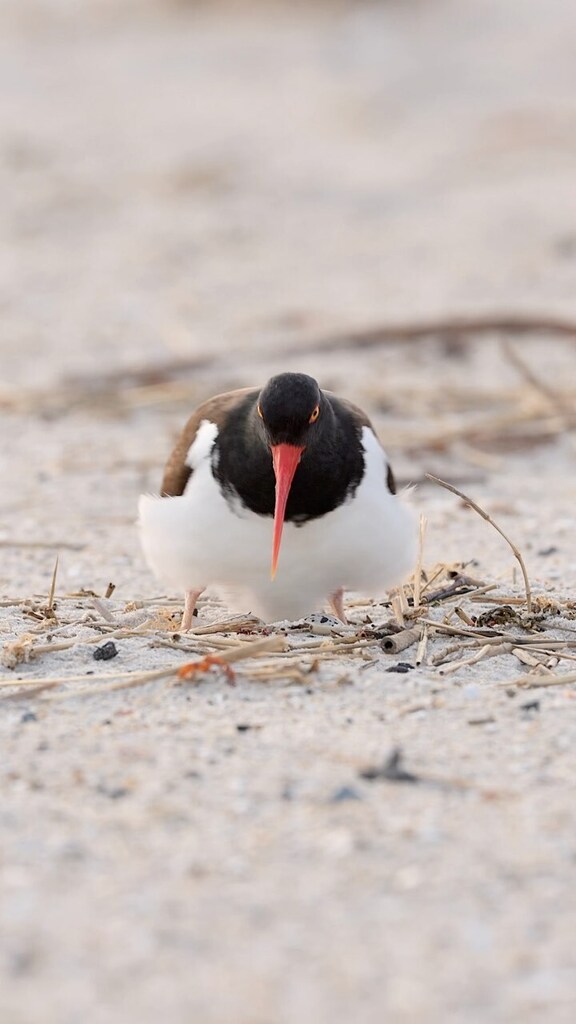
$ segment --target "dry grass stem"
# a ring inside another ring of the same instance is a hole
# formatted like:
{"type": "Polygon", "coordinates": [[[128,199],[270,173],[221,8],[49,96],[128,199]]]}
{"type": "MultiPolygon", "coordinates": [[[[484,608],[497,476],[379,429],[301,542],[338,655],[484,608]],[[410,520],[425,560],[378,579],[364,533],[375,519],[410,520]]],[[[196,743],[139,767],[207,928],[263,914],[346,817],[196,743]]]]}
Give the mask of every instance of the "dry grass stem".
{"type": "MultiPolygon", "coordinates": [[[[128,672],[104,674],[93,678],[95,683],[105,680],[105,688],[120,688],[125,686],[138,685],[172,676],[177,673],[181,666],[176,664],[164,668],[139,672],[128,672]]],[[[219,661],[231,664],[237,661],[267,653],[280,653],[287,650],[287,642],[284,637],[272,636],[222,652],[218,654],[219,661]]],[[[0,679],[0,688],[33,688],[39,686],[46,688],[61,686],[79,682],[86,682],[86,674],[80,675],[60,676],[42,679],[0,679]]],[[[82,694],[104,692],[101,688],[91,684],[81,691],[82,694]]],[[[69,695],[73,696],[78,691],[71,691],[69,695]]]]}
{"type": "Polygon", "coordinates": [[[48,615],[53,617],[54,609],[54,603],[59,562],[59,557],[57,554],[53,571],[46,609],[48,615]]]}
{"type": "Polygon", "coordinates": [[[474,622],[466,612],[460,607],[456,606],[454,609],[454,613],[468,626],[472,627],[474,626],[474,622]]]}
{"type": "Polygon", "coordinates": [[[464,442],[468,444],[482,444],[494,447],[502,444],[505,438],[506,447],[517,449],[556,439],[565,429],[564,421],[558,416],[543,416],[541,411],[530,407],[516,412],[465,420],[457,423],[450,423],[434,432],[428,431],[424,433],[413,430],[397,430],[395,434],[395,447],[410,451],[443,450],[464,442]]]}
{"type": "Polygon", "coordinates": [[[417,560],[413,580],[413,602],[414,612],[420,608],[421,595],[422,573],[424,546],[427,521],[425,516],[421,513],[419,524],[419,539],[417,560]]]}
{"type": "Polygon", "coordinates": [[[523,577],[525,589],[527,610],[530,614],[532,610],[532,598],[529,580],[524,560],[521,553],[517,547],[510,539],[502,529],[487,512],[472,499],[455,487],[447,482],[427,472],[426,476],[437,484],[458,496],[472,508],[499,533],[510,547],[519,564],[523,577]]]}
{"type": "Polygon", "coordinates": [[[458,643],[449,645],[430,657],[429,664],[435,667],[442,664],[448,660],[452,654],[460,653],[464,650],[475,648],[477,645],[473,643],[458,643]]]}
{"type": "MultiPolygon", "coordinates": [[[[388,605],[403,625],[399,632],[382,637],[382,626],[367,626],[386,605],[356,600],[357,606],[366,610],[357,626],[323,636],[312,633],[305,622],[277,630],[252,616],[218,617],[217,605],[207,602],[205,607],[219,619],[209,624],[200,623],[182,635],[170,616],[181,602],[160,598],[128,603],[120,608],[89,590],[58,598],[58,622],[48,617],[50,608],[54,613],[57,570],[55,566],[48,598],[5,599],[5,606],[22,607],[24,616],[33,613],[37,621],[18,639],[3,646],[2,659],[7,667],[57,652],[86,649],[110,639],[135,638],[150,648],[165,649],[191,660],[191,682],[202,679],[213,663],[226,665],[272,654],[272,659],[239,671],[239,678],[263,682],[280,678],[301,685],[322,662],[332,663],[347,657],[354,658],[356,673],[368,665],[384,667],[386,654],[395,655],[413,646],[416,665],[426,662],[448,678],[491,657],[510,655],[539,674],[530,673],[530,685],[540,685],[543,679],[557,679],[551,671],[562,657],[576,662],[576,636],[560,639],[543,631],[546,620],[556,630],[576,631],[574,603],[543,596],[532,598],[532,618],[517,608],[527,602],[516,595],[491,594],[499,585],[468,576],[465,563],[445,564],[424,570],[423,553],[426,525],[424,518],[420,521],[418,562],[411,586],[394,592],[388,605]],[[430,605],[443,607],[438,620],[425,616],[430,605]],[[454,641],[440,651],[434,649],[443,633],[454,641]],[[473,616],[471,611],[483,602],[495,608],[493,619],[490,608],[473,616]],[[140,624],[121,626],[117,621],[126,615],[140,624]],[[73,618],[65,601],[73,602],[73,618]],[[78,599],[83,613],[78,617],[78,599]]],[[[179,666],[175,664],[145,672],[110,673],[86,679],[86,675],[25,679],[1,678],[0,691],[6,699],[24,699],[41,696],[48,701],[134,688],[166,678],[173,685],[183,685],[187,680],[178,678],[179,666]]],[[[433,478],[473,507],[474,503],[455,487],[433,478]]],[[[487,513],[480,509],[480,516],[492,522],[487,513]]],[[[564,675],[555,685],[570,679],[564,675]]]]}
{"type": "Polygon", "coordinates": [[[504,639],[517,643],[518,639],[510,635],[505,634],[497,630],[488,630],[458,627],[447,623],[434,620],[420,618],[420,623],[427,625],[437,632],[444,633],[450,636],[459,636],[466,639],[472,638],[479,641],[496,643],[504,639]]]}
{"type": "Polygon", "coordinates": [[[408,617],[411,613],[410,606],[408,600],[405,586],[401,586],[398,590],[398,595],[402,612],[403,617],[408,617]]]}
{"type": "Polygon", "coordinates": [[[560,414],[564,421],[564,425],[569,429],[573,428],[575,421],[575,410],[571,403],[565,399],[564,395],[546,383],[543,378],[536,374],[521,356],[517,350],[511,343],[509,339],[502,339],[501,348],[508,360],[539,397],[544,399],[545,403],[556,415],[560,414]]]}
{"type": "MultiPolygon", "coordinates": [[[[517,680],[502,682],[498,685],[508,687],[519,687],[532,688],[556,686],[569,685],[576,683],[576,671],[572,671],[561,676],[542,677],[538,674],[530,674],[516,679],[517,680]]],[[[539,667],[538,672],[539,674],[543,670],[539,667]]]]}
{"type": "Polygon", "coordinates": [[[219,660],[228,664],[233,664],[239,661],[254,657],[258,657],[262,654],[275,653],[281,653],[288,650],[288,642],[283,636],[270,636],[252,642],[247,644],[241,644],[227,650],[220,651],[218,655],[219,660]]]}
{"type": "Polygon", "coordinates": [[[546,664],[548,660],[548,655],[543,655],[537,656],[523,648],[513,648],[512,653],[521,663],[529,667],[538,669],[545,674],[551,674],[546,664]]]}
{"type": "Polygon", "coordinates": [[[423,631],[420,625],[408,628],[387,637],[382,641],[382,646],[386,653],[394,655],[399,653],[407,649],[420,640],[423,631]]]}
{"type": "Polygon", "coordinates": [[[440,565],[433,574],[433,575],[426,580],[421,588],[420,597],[424,594],[429,587],[439,578],[446,569],[446,565],[440,565]]]}
{"type": "Polygon", "coordinates": [[[394,616],[398,625],[403,628],[405,627],[405,621],[404,617],[403,604],[398,591],[391,596],[391,605],[394,616]]]}
{"type": "Polygon", "coordinates": [[[498,645],[486,644],[472,656],[461,660],[452,662],[445,667],[440,668],[439,674],[444,676],[455,673],[465,667],[474,665],[487,658],[500,656],[511,652],[512,648],[512,643],[503,643],[498,645]]]}
{"type": "Polygon", "coordinates": [[[114,614],[112,612],[106,605],[105,600],[98,598],[92,599],[92,604],[95,609],[102,617],[106,622],[111,623],[115,622],[114,614]]]}
{"type": "Polygon", "coordinates": [[[418,646],[415,658],[415,662],[416,666],[420,666],[424,664],[426,660],[427,651],[429,635],[429,630],[427,626],[424,625],[418,646]]]}
{"type": "MultiPolygon", "coordinates": [[[[417,323],[387,324],[352,330],[318,339],[309,339],[304,348],[305,352],[337,351],[348,348],[365,349],[399,341],[410,342],[419,342],[434,336],[455,340],[463,346],[469,337],[490,334],[503,334],[533,335],[550,334],[576,341],[576,323],[553,315],[534,316],[512,313],[440,318],[417,323]]],[[[284,354],[300,353],[303,349],[301,344],[284,350],[284,354]]]]}
{"type": "MultiPolygon", "coordinates": [[[[253,616],[236,616],[229,619],[203,626],[193,627],[181,635],[186,637],[201,636],[205,636],[213,634],[245,631],[261,628],[264,626],[261,620],[253,616]]],[[[171,632],[178,632],[176,629],[171,632]]]]}
{"type": "Polygon", "coordinates": [[[541,655],[545,660],[545,664],[549,667],[553,667],[550,662],[554,661],[557,665],[560,660],[576,661],[576,655],[568,653],[567,651],[559,649],[555,651],[543,649],[537,649],[536,653],[541,655]]]}

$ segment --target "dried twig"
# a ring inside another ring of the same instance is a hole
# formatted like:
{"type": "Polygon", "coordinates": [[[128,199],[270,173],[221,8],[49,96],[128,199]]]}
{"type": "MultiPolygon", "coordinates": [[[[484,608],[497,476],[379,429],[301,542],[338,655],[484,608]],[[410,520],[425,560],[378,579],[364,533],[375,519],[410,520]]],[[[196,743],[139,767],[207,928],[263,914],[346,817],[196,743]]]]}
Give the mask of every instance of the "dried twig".
{"type": "Polygon", "coordinates": [[[511,653],[523,664],[535,668],[542,668],[545,664],[549,656],[545,654],[543,655],[537,655],[524,648],[518,647],[513,647],[511,653]]]}
{"type": "Polygon", "coordinates": [[[500,683],[501,686],[510,687],[515,687],[534,688],[567,685],[572,684],[576,682],[576,671],[572,671],[561,676],[547,676],[543,678],[538,674],[530,674],[516,679],[512,681],[504,681],[500,683]]]}
{"type": "Polygon", "coordinates": [[[467,639],[472,638],[484,642],[497,643],[504,639],[517,643],[519,642],[517,638],[494,629],[467,628],[455,626],[446,622],[442,622],[431,619],[420,618],[420,623],[427,625],[436,631],[450,636],[461,637],[467,639]]]}
{"type": "Polygon", "coordinates": [[[532,598],[529,580],[525,564],[521,553],[517,547],[488,513],[472,499],[451,484],[427,472],[426,477],[461,498],[468,505],[472,508],[499,533],[510,547],[520,566],[523,577],[525,589],[527,610],[530,614],[532,610],[532,598]]]}
{"type": "Polygon", "coordinates": [[[397,624],[403,629],[405,625],[403,603],[400,596],[400,589],[397,592],[391,595],[391,605],[397,624]]]}
{"type": "Polygon", "coordinates": [[[442,563],[436,570],[431,577],[426,580],[421,588],[421,598],[425,591],[446,571],[446,566],[442,563]]]}
{"type": "Polygon", "coordinates": [[[53,571],[46,610],[47,617],[54,617],[54,602],[57,576],[59,564],[59,557],[57,554],[53,571]]]}
{"type": "Polygon", "coordinates": [[[460,607],[457,605],[454,609],[455,614],[468,626],[472,627],[474,626],[474,622],[466,612],[460,607]]]}
{"type": "Polygon", "coordinates": [[[448,675],[460,670],[460,669],[474,665],[487,658],[495,657],[510,653],[512,649],[512,644],[508,643],[503,643],[498,645],[486,644],[472,656],[461,660],[452,662],[439,670],[440,675],[448,675]]]}
{"type": "Polygon", "coordinates": [[[425,662],[429,636],[429,627],[424,626],[415,657],[415,662],[416,666],[420,666],[425,662]]]}
{"type": "Polygon", "coordinates": [[[421,513],[419,524],[419,534],[418,555],[413,580],[413,606],[415,611],[420,608],[421,596],[422,572],[424,546],[425,536],[427,521],[425,516],[421,513]]]}
{"type": "Polygon", "coordinates": [[[92,604],[95,609],[107,623],[115,623],[114,613],[106,606],[105,600],[100,598],[92,598],[92,604]]]}
{"type": "Polygon", "coordinates": [[[502,350],[509,361],[536,393],[543,398],[550,409],[556,414],[560,413],[568,428],[574,426],[575,416],[575,410],[565,399],[563,395],[546,383],[541,377],[536,374],[520,355],[515,347],[510,343],[509,339],[503,339],[501,343],[502,350]]]}
{"type": "Polygon", "coordinates": [[[187,637],[200,636],[205,636],[213,634],[246,631],[254,631],[259,629],[266,628],[263,622],[254,616],[239,615],[207,625],[202,625],[190,629],[183,635],[187,637]]]}
{"type": "MultiPolygon", "coordinates": [[[[183,666],[177,664],[173,664],[168,667],[140,672],[111,673],[95,677],[93,683],[80,689],[67,690],[63,693],[47,695],[45,699],[55,700],[94,695],[132,688],[152,682],[177,676],[183,666]]],[[[218,663],[232,664],[237,661],[270,653],[274,653],[286,650],[287,644],[283,637],[268,637],[248,645],[244,645],[218,654],[218,663]]],[[[38,688],[51,689],[79,682],[86,682],[86,675],[50,677],[41,681],[36,679],[24,680],[0,680],[0,686],[27,687],[33,692],[38,692],[38,688]]]]}
{"type": "Polygon", "coordinates": [[[422,633],[422,629],[419,624],[418,626],[408,628],[387,637],[382,641],[382,648],[389,654],[396,654],[408,648],[420,640],[422,633]]]}
{"type": "Polygon", "coordinates": [[[419,323],[407,323],[395,325],[382,325],[349,331],[319,339],[310,339],[306,345],[299,344],[283,349],[284,354],[295,354],[305,349],[306,353],[328,350],[332,352],[350,348],[363,349],[396,342],[418,342],[431,337],[456,339],[463,342],[466,336],[501,333],[524,335],[554,334],[576,341],[576,322],[549,315],[535,316],[518,314],[496,313],[485,315],[440,318],[419,323]]]}

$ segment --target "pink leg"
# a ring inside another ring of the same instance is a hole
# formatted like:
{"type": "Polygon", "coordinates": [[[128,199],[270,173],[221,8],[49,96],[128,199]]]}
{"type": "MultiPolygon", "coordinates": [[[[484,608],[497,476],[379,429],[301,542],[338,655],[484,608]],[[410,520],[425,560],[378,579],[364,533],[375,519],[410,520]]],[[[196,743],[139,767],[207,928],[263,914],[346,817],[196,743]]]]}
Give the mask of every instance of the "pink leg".
{"type": "Polygon", "coordinates": [[[199,589],[187,591],[185,595],[185,604],[180,628],[183,632],[188,630],[191,628],[197,601],[205,588],[203,587],[199,589]]]}
{"type": "Polygon", "coordinates": [[[339,588],[330,596],[329,603],[337,618],[345,624],[349,623],[348,622],[345,612],[343,602],[344,588],[339,588]]]}

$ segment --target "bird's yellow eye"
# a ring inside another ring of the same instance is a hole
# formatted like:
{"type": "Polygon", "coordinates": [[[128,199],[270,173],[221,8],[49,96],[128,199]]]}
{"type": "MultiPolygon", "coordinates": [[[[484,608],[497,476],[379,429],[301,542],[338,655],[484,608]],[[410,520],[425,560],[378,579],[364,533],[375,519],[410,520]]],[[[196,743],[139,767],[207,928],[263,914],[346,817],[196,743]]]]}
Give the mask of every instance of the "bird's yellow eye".
{"type": "Polygon", "coordinates": [[[309,423],[311,424],[315,423],[319,416],[320,412],[320,407],[317,405],[311,415],[309,419],[309,423]]]}
{"type": "Polygon", "coordinates": [[[258,415],[262,418],[263,418],[263,415],[262,410],[260,405],[258,405],[257,408],[258,415]]]}

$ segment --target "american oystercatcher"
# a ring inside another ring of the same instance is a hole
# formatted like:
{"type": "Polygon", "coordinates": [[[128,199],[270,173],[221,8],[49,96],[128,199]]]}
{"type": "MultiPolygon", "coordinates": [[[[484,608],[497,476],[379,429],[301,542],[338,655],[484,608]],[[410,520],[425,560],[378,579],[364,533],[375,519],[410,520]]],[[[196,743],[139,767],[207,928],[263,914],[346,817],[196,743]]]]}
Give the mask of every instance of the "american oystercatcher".
{"type": "Polygon", "coordinates": [[[139,506],[141,539],[146,561],[159,579],[186,594],[182,629],[190,628],[197,598],[208,585],[216,586],[235,610],[256,613],[270,621],[299,618],[317,609],[328,599],[337,616],[344,621],[343,593],[346,588],[372,595],[400,582],[414,565],[416,542],[415,515],[397,495],[391,467],[368,418],[356,405],[320,389],[313,377],[298,373],[284,373],[271,378],[264,388],[239,389],[210,399],[193,412],[167,462],[160,496],[142,495],[139,506]]]}

